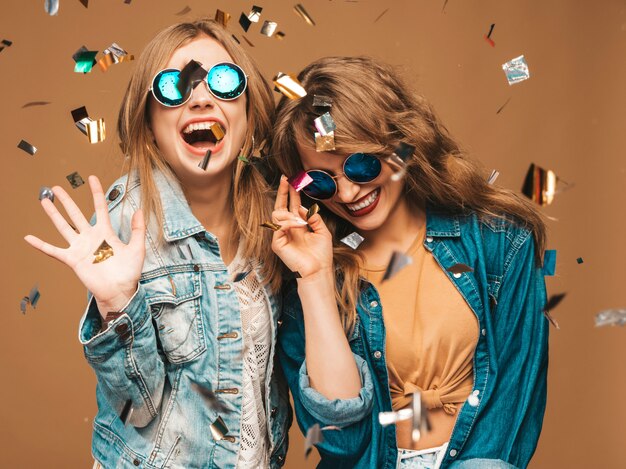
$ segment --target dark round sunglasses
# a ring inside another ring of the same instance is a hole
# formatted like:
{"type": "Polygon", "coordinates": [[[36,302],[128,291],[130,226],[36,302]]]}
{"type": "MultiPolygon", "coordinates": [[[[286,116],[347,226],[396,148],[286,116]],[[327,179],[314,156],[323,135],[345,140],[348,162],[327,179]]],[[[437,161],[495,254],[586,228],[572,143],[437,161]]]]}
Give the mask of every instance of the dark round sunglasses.
{"type": "MultiPolygon", "coordinates": [[[[223,62],[215,65],[210,68],[205,78],[208,89],[213,96],[221,100],[234,100],[243,94],[247,87],[247,78],[243,70],[235,64],[227,62],[223,62]]],[[[181,94],[177,86],[180,74],[180,70],[171,68],[160,71],[154,76],[150,90],[157,101],[167,107],[177,107],[186,103],[191,97],[194,87],[189,87],[188,93],[184,95],[181,94]]]]}
{"type": "MultiPolygon", "coordinates": [[[[344,160],[343,167],[343,172],[346,178],[352,182],[358,184],[363,184],[371,182],[379,176],[382,168],[381,161],[374,155],[362,153],[355,153],[350,155],[344,160]]],[[[338,176],[333,176],[324,170],[315,169],[305,172],[314,180],[301,190],[309,197],[316,200],[326,200],[332,198],[337,192],[337,185],[335,180],[338,176]]]]}

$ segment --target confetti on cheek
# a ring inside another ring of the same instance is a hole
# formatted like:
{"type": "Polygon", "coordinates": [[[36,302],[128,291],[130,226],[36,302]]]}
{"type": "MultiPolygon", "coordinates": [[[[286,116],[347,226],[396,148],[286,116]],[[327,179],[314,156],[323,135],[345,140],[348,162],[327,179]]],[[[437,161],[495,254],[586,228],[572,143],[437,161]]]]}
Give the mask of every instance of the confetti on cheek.
{"type": "Polygon", "coordinates": [[[295,13],[299,16],[308,24],[315,27],[316,23],[314,21],[305,9],[303,5],[301,4],[296,4],[293,9],[295,13]]]}
{"type": "Polygon", "coordinates": [[[24,140],[22,140],[18,143],[17,147],[22,150],[31,155],[32,156],[37,152],[37,148],[31,144],[24,140]]]}
{"type": "Polygon", "coordinates": [[[295,76],[280,72],[273,78],[273,82],[275,86],[275,90],[285,95],[290,99],[298,99],[303,97],[307,95],[307,93],[295,76]]]}
{"type": "Polygon", "coordinates": [[[359,234],[360,233],[354,232],[341,239],[341,242],[346,245],[355,250],[359,247],[359,245],[366,239],[359,234]]]}
{"type": "Polygon", "coordinates": [[[528,66],[525,59],[523,55],[522,55],[502,65],[504,71],[509,85],[512,85],[528,79],[530,76],[528,66]]]}
{"type": "Polygon", "coordinates": [[[595,327],[612,326],[624,326],[626,323],[626,309],[608,309],[610,310],[605,310],[597,314],[595,318],[595,327]]]}
{"type": "Polygon", "coordinates": [[[336,124],[330,113],[328,111],[322,115],[318,117],[314,120],[314,124],[320,135],[325,136],[332,132],[336,131],[336,124]]]}
{"type": "Polygon", "coordinates": [[[557,250],[546,250],[544,254],[544,264],[543,262],[542,272],[544,276],[554,276],[556,269],[556,260],[557,250]]]}
{"type": "Polygon", "coordinates": [[[289,184],[298,192],[314,181],[313,180],[310,175],[308,175],[305,171],[301,171],[296,174],[292,176],[288,179],[289,184]]]}
{"type": "Polygon", "coordinates": [[[47,187],[43,186],[45,187],[40,188],[39,195],[39,200],[48,199],[52,202],[54,203],[55,197],[53,192],[51,188],[47,187]]]}

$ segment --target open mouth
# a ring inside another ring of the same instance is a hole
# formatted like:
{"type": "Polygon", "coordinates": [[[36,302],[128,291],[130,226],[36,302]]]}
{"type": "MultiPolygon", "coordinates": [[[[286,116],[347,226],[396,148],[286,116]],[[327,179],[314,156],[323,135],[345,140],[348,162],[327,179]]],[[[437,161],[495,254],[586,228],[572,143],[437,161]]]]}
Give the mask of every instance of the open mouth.
{"type": "Polygon", "coordinates": [[[196,148],[205,150],[214,146],[220,142],[225,137],[225,131],[219,123],[214,121],[206,121],[204,122],[197,122],[189,124],[182,130],[181,135],[183,139],[187,144],[196,148]]]}
{"type": "Polygon", "coordinates": [[[380,188],[377,188],[354,203],[348,204],[343,205],[350,216],[356,217],[365,215],[371,212],[376,206],[379,200],[380,188]]]}

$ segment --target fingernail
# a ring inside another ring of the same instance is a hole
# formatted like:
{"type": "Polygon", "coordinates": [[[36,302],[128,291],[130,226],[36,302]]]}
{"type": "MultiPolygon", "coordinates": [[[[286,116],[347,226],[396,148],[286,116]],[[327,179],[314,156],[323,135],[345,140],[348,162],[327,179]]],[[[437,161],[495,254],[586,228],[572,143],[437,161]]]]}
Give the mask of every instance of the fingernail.
{"type": "Polygon", "coordinates": [[[308,223],[303,219],[299,217],[294,217],[295,222],[301,225],[307,225],[308,223]]]}

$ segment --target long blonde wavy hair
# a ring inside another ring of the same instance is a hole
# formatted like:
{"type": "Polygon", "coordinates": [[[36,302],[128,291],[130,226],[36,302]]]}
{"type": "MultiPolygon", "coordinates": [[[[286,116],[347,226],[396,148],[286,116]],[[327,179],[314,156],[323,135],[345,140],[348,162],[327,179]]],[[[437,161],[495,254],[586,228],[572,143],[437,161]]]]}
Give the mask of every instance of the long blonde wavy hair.
{"type": "MultiPolygon", "coordinates": [[[[276,166],[287,176],[303,170],[296,143],[315,148],[313,120],[325,111],[313,106],[313,95],[320,95],[332,98],[331,114],[337,126],[335,133],[336,153],[347,155],[358,151],[383,156],[391,155],[400,141],[416,146],[416,150],[408,162],[403,195],[412,206],[424,204],[451,213],[473,211],[482,217],[508,217],[531,231],[536,245],[538,262],[545,246],[546,230],[542,215],[533,203],[510,190],[486,183],[486,176],[479,164],[465,153],[436,116],[432,107],[423,97],[411,91],[392,67],[369,57],[326,57],[311,63],[297,76],[309,94],[300,100],[282,99],[278,104],[271,154],[276,166]]],[[[340,278],[335,292],[345,330],[349,333],[354,328],[357,301],[359,297],[361,257],[359,253],[342,244],[338,240],[356,230],[349,222],[327,210],[323,210],[324,219],[333,236],[334,261],[340,278]]]]}
{"type": "MultiPolygon", "coordinates": [[[[247,130],[241,155],[250,156],[253,151],[262,151],[269,141],[275,109],[272,93],[256,64],[220,24],[208,18],[203,18],[195,21],[175,24],[159,32],[146,46],[137,61],[120,108],[117,127],[122,149],[127,156],[124,170],[138,172],[141,183],[143,209],[148,220],[153,215],[161,225],[163,219],[162,208],[153,177],[153,170],[157,168],[175,178],[153,140],[149,120],[149,106],[154,105],[148,91],[155,73],[164,68],[172,54],[180,47],[200,36],[205,35],[216,40],[248,76],[247,95],[247,130]]],[[[244,244],[243,256],[261,261],[262,275],[275,291],[280,287],[281,277],[278,261],[271,251],[271,233],[259,226],[263,221],[270,219],[272,203],[266,181],[256,169],[238,159],[234,165],[233,184],[230,195],[234,206],[235,236],[239,235],[244,244]]]]}

